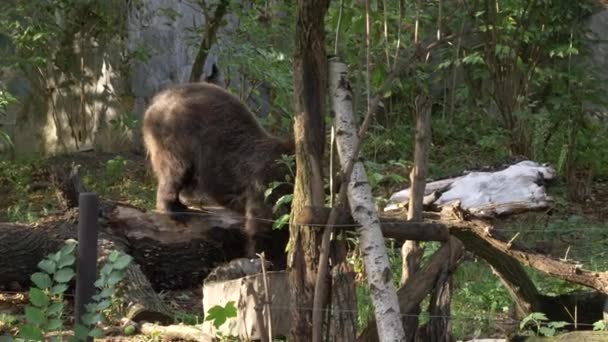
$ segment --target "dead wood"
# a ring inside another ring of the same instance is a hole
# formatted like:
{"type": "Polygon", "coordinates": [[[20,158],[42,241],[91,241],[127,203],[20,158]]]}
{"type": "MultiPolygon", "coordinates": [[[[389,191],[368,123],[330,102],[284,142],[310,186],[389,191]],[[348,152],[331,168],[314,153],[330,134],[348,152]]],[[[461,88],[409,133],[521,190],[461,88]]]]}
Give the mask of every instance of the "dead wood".
{"type": "Polygon", "coordinates": [[[511,341],[524,342],[535,342],[550,341],[554,342],[558,341],[569,342],[601,342],[608,341],[608,332],[604,331],[577,331],[558,335],[553,337],[527,336],[519,336],[511,339],[511,341]]]}
{"type": "MultiPolygon", "coordinates": [[[[480,220],[473,220],[460,224],[451,226],[450,229],[451,234],[459,238],[465,245],[467,249],[483,257],[486,256],[502,255],[501,262],[504,260],[504,255],[513,258],[524,265],[534,268],[548,275],[572,282],[581,285],[589,287],[604,294],[608,294],[608,272],[596,272],[583,269],[579,264],[572,262],[561,261],[537,252],[515,241],[511,241],[500,232],[487,223],[480,220]]],[[[498,266],[495,257],[489,257],[487,261],[494,267],[498,266]]]]}

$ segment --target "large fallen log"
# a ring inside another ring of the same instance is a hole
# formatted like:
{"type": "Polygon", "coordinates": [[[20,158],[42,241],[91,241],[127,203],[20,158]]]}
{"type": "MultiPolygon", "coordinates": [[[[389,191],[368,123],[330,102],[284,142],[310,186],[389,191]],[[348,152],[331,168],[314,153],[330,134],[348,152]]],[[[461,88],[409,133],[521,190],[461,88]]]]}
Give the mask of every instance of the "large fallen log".
{"type": "Polygon", "coordinates": [[[608,341],[608,332],[604,331],[577,331],[558,335],[553,337],[529,336],[519,336],[511,340],[515,341],[540,342],[547,341],[556,342],[560,341],[567,342],[601,342],[608,341]]]}
{"type": "MultiPolygon", "coordinates": [[[[193,218],[186,224],[177,223],[162,215],[121,204],[102,202],[100,212],[100,238],[106,238],[132,256],[152,285],[155,290],[197,287],[212,268],[219,264],[243,255],[244,247],[244,240],[240,231],[240,219],[232,219],[233,215],[218,208],[219,213],[210,210],[193,218]]],[[[14,282],[25,286],[29,285],[29,276],[37,270],[36,264],[45,256],[54,251],[67,239],[75,239],[77,234],[77,209],[72,209],[61,215],[48,216],[32,226],[20,224],[0,223],[0,269],[2,273],[0,280],[0,289],[14,282]]]]}
{"type": "MultiPolygon", "coordinates": [[[[608,292],[608,273],[584,270],[575,264],[553,259],[521,245],[517,240],[511,242],[487,222],[480,220],[463,220],[433,213],[425,213],[425,222],[408,222],[402,219],[404,213],[386,212],[380,217],[384,236],[395,239],[399,242],[412,239],[445,241],[450,234],[461,240],[467,250],[486,260],[500,276],[512,293],[512,297],[516,300],[519,316],[535,311],[553,313],[552,319],[567,317],[578,303],[601,303],[587,308],[590,315],[586,321],[593,319],[602,312],[601,306],[603,296],[608,292]],[[535,268],[549,275],[590,287],[602,294],[576,294],[571,296],[551,297],[541,295],[523,269],[522,264],[535,268]]],[[[243,255],[244,240],[240,231],[242,219],[230,212],[219,208],[211,208],[199,213],[187,224],[178,224],[162,215],[121,204],[102,202],[100,225],[104,237],[120,244],[125,251],[133,256],[142,273],[142,277],[149,280],[153,290],[194,287],[199,285],[212,268],[224,262],[243,255]]],[[[76,236],[77,210],[72,209],[61,215],[52,216],[41,220],[34,226],[5,223],[0,224],[0,288],[28,287],[30,274],[37,271],[36,265],[45,255],[56,250],[65,240],[76,236]]],[[[314,210],[307,223],[324,222],[324,216],[314,210]]],[[[355,229],[351,226],[341,229],[355,229]]]]}
{"type": "MultiPolygon", "coordinates": [[[[127,317],[135,321],[142,320],[167,323],[173,320],[171,311],[163,302],[156,291],[161,289],[199,286],[212,268],[221,263],[242,255],[243,241],[238,226],[230,226],[233,222],[229,215],[213,215],[208,212],[197,218],[192,219],[188,225],[177,224],[158,214],[150,213],[124,205],[103,202],[100,211],[100,239],[98,256],[102,259],[113,249],[121,250],[133,256],[135,261],[127,268],[125,275],[126,290],[123,295],[127,305],[127,317]]],[[[73,208],[60,215],[48,216],[33,226],[0,222],[0,289],[23,289],[30,285],[30,275],[38,271],[37,265],[45,256],[58,250],[65,240],[77,238],[77,209],[73,208]]]]}

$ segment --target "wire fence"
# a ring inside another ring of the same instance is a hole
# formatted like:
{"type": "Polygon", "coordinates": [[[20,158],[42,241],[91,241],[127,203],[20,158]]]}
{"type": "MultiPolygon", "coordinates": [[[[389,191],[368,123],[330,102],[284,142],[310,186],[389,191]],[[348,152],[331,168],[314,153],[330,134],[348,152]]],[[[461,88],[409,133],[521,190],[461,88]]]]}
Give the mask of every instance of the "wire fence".
{"type": "MultiPolygon", "coordinates": [[[[415,318],[427,320],[440,319],[463,323],[471,322],[476,323],[483,321],[503,325],[519,325],[521,321],[505,315],[498,316],[488,315],[465,316],[463,315],[435,315],[422,312],[418,314],[399,313],[402,318],[415,318]]],[[[319,311],[331,315],[356,315],[361,314],[361,310],[353,310],[330,308],[318,308],[298,306],[271,305],[270,308],[273,311],[279,311],[287,313],[293,313],[294,311],[307,312],[319,311]]],[[[590,328],[595,324],[570,321],[564,321],[569,325],[590,328]]],[[[168,301],[183,305],[192,304],[192,299],[188,300],[176,298],[172,298],[168,301]]],[[[0,295],[7,294],[16,295],[25,294],[25,292],[15,291],[0,291],[0,295]]],[[[64,295],[69,298],[73,298],[73,295],[68,294],[64,295]]]]}

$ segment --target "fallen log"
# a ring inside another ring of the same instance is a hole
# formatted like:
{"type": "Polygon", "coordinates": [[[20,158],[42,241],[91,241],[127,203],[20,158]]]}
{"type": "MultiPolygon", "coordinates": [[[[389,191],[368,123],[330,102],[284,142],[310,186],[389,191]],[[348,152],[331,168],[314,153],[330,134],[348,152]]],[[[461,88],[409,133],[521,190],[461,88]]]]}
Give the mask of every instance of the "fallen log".
{"type": "Polygon", "coordinates": [[[601,342],[608,341],[608,332],[604,331],[578,331],[566,333],[551,337],[533,336],[518,336],[511,339],[512,341],[531,342],[538,342],[549,341],[556,342],[560,341],[567,342],[601,342]]]}
{"type": "Polygon", "coordinates": [[[485,255],[491,253],[508,256],[527,266],[531,267],[548,275],[591,288],[601,293],[608,294],[608,272],[597,272],[583,269],[580,264],[572,262],[558,260],[537,252],[515,241],[511,241],[504,236],[499,230],[494,229],[491,225],[479,220],[467,221],[465,225],[461,224],[450,227],[450,233],[464,242],[467,249],[477,254],[482,253],[485,255]]]}
{"type": "MultiPolygon", "coordinates": [[[[108,239],[120,243],[125,252],[133,256],[145,278],[149,280],[153,290],[194,287],[199,285],[212,268],[226,261],[242,256],[244,243],[240,229],[243,219],[224,209],[210,208],[198,213],[188,224],[178,224],[159,214],[144,211],[125,204],[102,202],[100,217],[100,228],[108,239]]],[[[575,303],[587,302],[591,304],[595,298],[603,302],[598,294],[573,294],[569,297],[548,297],[540,294],[523,269],[522,263],[553,276],[587,286],[605,295],[608,290],[608,272],[594,272],[582,269],[575,264],[556,260],[527,248],[516,241],[511,242],[487,222],[480,220],[463,221],[433,213],[425,213],[425,222],[408,222],[401,219],[403,213],[385,212],[380,219],[384,236],[401,242],[410,239],[445,241],[450,233],[465,243],[465,248],[486,260],[495,270],[507,286],[517,304],[518,316],[522,317],[533,311],[548,313],[554,321],[572,313],[575,303]]],[[[45,256],[58,249],[65,239],[76,238],[77,209],[70,209],[63,214],[44,218],[33,226],[13,223],[0,223],[0,289],[11,289],[29,286],[29,276],[37,270],[36,264],[45,256]]],[[[314,223],[315,218],[321,222],[326,218],[315,212],[306,222],[314,223]]],[[[601,312],[601,308],[593,306],[589,319],[593,319],[601,312]]],[[[352,225],[341,229],[355,229],[352,225]]]]}
{"type": "MultiPolygon", "coordinates": [[[[127,289],[124,293],[124,298],[127,303],[127,317],[135,321],[144,320],[154,322],[168,323],[172,321],[172,313],[154,290],[176,287],[198,286],[213,267],[225,261],[241,255],[243,243],[237,228],[231,231],[210,226],[217,221],[207,217],[202,220],[193,219],[190,226],[179,226],[160,215],[145,212],[128,206],[103,201],[100,212],[100,238],[99,249],[100,261],[114,249],[121,250],[133,256],[135,261],[125,271],[125,282],[127,289]]],[[[70,209],[63,214],[46,217],[33,226],[21,224],[0,223],[0,269],[2,273],[0,280],[0,289],[9,289],[14,290],[27,288],[30,284],[30,275],[38,270],[37,265],[45,256],[58,250],[65,240],[77,238],[77,209],[70,209]]],[[[221,227],[229,226],[224,218],[221,227]]]]}

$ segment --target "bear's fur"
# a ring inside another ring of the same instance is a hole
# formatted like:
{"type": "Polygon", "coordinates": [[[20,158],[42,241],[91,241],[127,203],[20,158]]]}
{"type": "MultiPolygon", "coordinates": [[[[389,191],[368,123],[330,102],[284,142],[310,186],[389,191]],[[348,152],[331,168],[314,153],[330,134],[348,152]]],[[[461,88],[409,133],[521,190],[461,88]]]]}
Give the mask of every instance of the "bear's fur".
{"type": "Polygon", "coordinates": [[[144,116],[143,129],[144,143],[150,157],[152,168],[158,181],[156,204],[157,211],[167,212],[176,219],[187,219],[187,215],[178,215],[189,210],[179,199],[180,191],[186,190],[208,197],[220,205],[245,215],[245,233],[250,241],[247,254],[250,258],[258,250],[269,246],[255,246],[257,237],[269,233],[270,224],[267,220],[272,218],[271,206],[265,203],[264,193],[270,181],[283,181],[287,170],[275,161],[283,155],[294,154],[294,139],[283,140],[269,134],[260,125],[254,116],[238,98],[222,88],[208,83],[194,83],[172,87],[157,94],[153,99],[144,116]]]}

